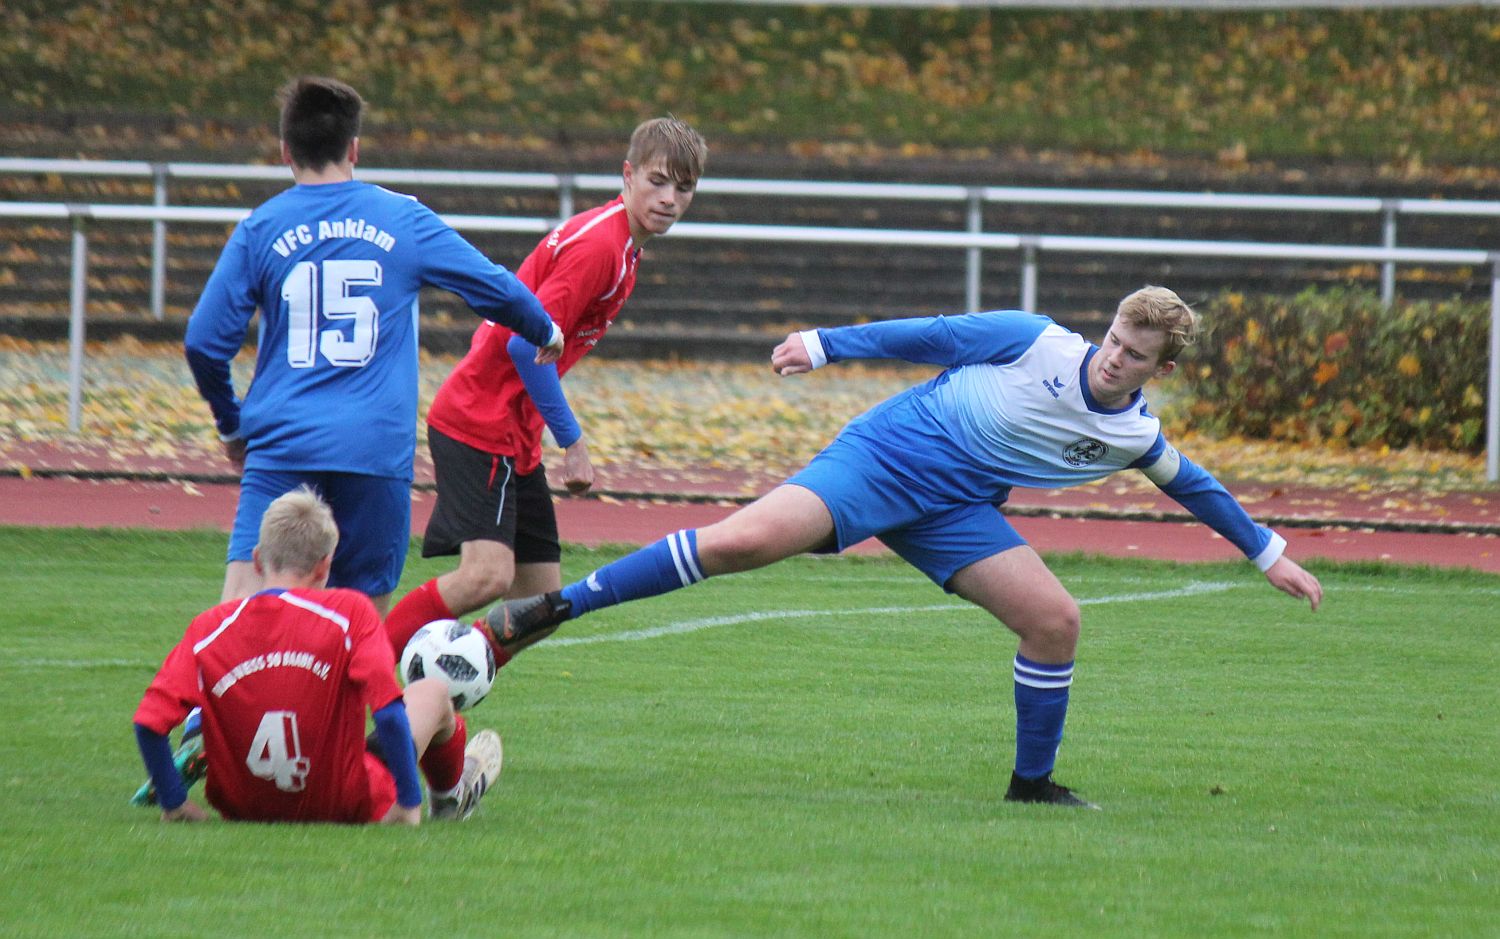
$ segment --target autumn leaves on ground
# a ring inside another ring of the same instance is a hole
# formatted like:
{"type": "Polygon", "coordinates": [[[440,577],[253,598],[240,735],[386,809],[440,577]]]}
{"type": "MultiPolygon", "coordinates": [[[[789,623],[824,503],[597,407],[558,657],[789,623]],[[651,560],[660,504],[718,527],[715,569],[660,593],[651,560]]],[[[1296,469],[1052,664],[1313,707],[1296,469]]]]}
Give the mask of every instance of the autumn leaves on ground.
{"type": "MultiPolygon", "coordinates": [[[[780,379],[766,366],[701,363],[631,362],[591,357],[568,376],[569,398],[589,436],[595,463],[681,469],[702,466],[782,476],[804,463],[852,416],[933,373],[929,369],[845,364],[808,375],[780,379]]],[[[89,344],[84,371],[83,434],[125,454],[136,452],[159,456],[218,452],[209,417],[177,347],[124,341],[89,344]]],[[[1329,442],[1306,446],[1211,438],[1183,430],[1172,434],[1178,446],[1225,479],[1435,492],[1482,487],[1483,457],[1420,449],[1352,448],[1329,442]]],[[[67,346],[0,338],[0,444],[67,439],[67,346]]],[[[455,362],[454,358],[422,355],[422,414],[455,362]]],[[[1152,391],[1152,406],[1170,426],[1186,405],[1173,400],[1170,380],[1152,391]]],[[[246,354],[236,362],[236,386],[247,388],[253,360],[246,354]]]]}

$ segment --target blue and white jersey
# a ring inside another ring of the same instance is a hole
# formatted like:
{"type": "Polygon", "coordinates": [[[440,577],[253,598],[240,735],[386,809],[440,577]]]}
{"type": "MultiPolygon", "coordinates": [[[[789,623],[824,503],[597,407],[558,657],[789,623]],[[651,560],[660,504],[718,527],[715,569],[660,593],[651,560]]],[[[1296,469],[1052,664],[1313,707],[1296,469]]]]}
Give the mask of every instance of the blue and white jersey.
{"type": "Polygon", "coordinates": [[[1167,493],[1265,568],[1279,557],[1286,543],[1268,529],[1256,525],[1216,479],[1184,458],[1165,439],[1140,390],[1124,408],[1106,409],[1089,393],[1088,366],[1098,347],[1044,317],[1014,310],[949,317],[918,318],[803,332],[813,366],[855,358],[893,358],[947,368],[931,380],[895,396],[851,421],[839,436],[858,441],[863,452],[908,480],[915,494],[934,503],[1004,503],[1012,487],[1059,488],[1094,481],[1126,468],[1140,469],[1167,493]]]}
{"type": "Polygon", "coordinates": [[[551,320],[533,294],[508,271],[490,261],[419,201],[360,181],[295,186],[265,202],[234,230],[188,323],[185,344],[189,364],[221,434],[246,440],[246,468],[349,472],[411,480],[418,405],[418,292],[425,284],[453,291],[482,316],[503,324],[539,346],[551,338],[551,320]],[[257,309],[261,314],[255,376],[242,402],[235,397],[229,369],[257,309]]]}

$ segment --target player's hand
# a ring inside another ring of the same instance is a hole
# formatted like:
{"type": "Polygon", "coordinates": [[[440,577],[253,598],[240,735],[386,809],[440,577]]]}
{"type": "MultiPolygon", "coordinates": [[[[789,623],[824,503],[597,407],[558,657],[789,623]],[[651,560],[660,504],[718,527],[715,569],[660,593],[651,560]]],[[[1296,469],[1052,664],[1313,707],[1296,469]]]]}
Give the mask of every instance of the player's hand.
{"type": "Polygon", "coordinates": [[[595,476],[588,449],[585,439],[581,437],[574,443],[564,450],[563,483],[570,493],[579,494],[586,492],[592,487],[595,476]]]}
{"type": "Polygon", "coordinates": [[[561,328],[553,321],[551,335],[546,345],[539,347],[533,361],[539,365],[553,364],[559,361],[564,350],[565,340],[561,328]]]}
{"type": "Polygon", "coordinates": [[[209,820],[209,814],[200,806],[189,799],[174,809],[162,811],[161,818],[163,822],[200,822],[209,820]]]}
{"type": "Polygon", "coordinates": [[[411,827],[418,827],[421,822],[421,806],[404,807],[397,803],[392,806],[381,820],[381,824],[390,825],[403,825],[411,827]]]}
{"type": "Polygon", "coordinates": [[[1319,607],[1322,599],[1322,588],[1318,579],[1284,554],[1264,573],[1269,582],[1278,589],[1295,598],[1308,600],[1314,613],[1319,607]]]}
{"type": "Polygon", "coordinates": [[[237,473],[243,473],[246,454],[246,441],[242,438],[222,441],[224,454],[237,473]]]}
{"type": "Polygon", "coordinates": [[[800,333],[793,332],[773,350],[771,360],[773,371],[782,376],[793,375],[811,371],[813,366],[800,333]]]}

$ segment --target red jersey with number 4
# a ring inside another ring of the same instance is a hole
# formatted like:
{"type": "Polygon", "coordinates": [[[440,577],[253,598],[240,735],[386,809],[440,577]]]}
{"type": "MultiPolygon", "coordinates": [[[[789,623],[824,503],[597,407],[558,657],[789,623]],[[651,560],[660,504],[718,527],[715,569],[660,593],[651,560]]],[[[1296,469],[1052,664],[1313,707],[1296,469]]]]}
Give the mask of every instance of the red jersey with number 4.
{"type": "MultiPolygon", "coordinates": [[[[560,377],[600,341],[634,288],[640,251],[634,246],[623,201],[618,197],[603,206],[575,215],[545,238],[520,266],[516,276],[534,292],[565,335],[565,349],[557,368],[560,377]]],[[[484,452],[515,458],[518,473],[532,473],[541,462],[544,424],[505,349],[513,331],[487,322],[476,329],[469,351],[438,391],[427,416],[430,427],[484,452]]]]}
{"type": "Polygon", "coordinates": [[[150,685],[133,720],[162,735],[182,722],[192,707],[201,705],[205,751],[210,768],[206,781],[206,798],[225,818],[238,820],[359,823],[371,819],[370,792],[364,761],[367,710],[377,710],[402,696],[394,676],[394,657],[376,611],[366,595],[347,589],[271,590],[214,607],[195,618],[150,685]]]}

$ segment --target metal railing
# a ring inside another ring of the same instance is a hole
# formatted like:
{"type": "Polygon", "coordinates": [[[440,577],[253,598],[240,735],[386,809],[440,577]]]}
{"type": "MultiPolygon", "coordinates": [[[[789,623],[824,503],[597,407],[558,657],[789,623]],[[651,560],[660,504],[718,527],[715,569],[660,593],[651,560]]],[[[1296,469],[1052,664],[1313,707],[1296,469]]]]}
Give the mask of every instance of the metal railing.
{"type": "MultiPolygon", "coordinates": [[[[1013,234],[702,223],[678,223],[668,236],[692,239],[898,246],[971,251],[1019,250],[1028,258],[1022,269],[1022,308],[1033,309],[1036,290],[1035,254],[1043,252],[1301,260],[1331,260],[1389,264],[1491,266],[1491,300],[1486,432],[1486,479],[1500,482],[1500,252],[1457,249],[1393,248],[1346,245],[1314,245],[1013,234]]],[[[69,336],[69,430],[77,433],[81,423],[87,270],[87,226],[90,220],[226,224],[237,222],[251,214],[249,209],[0,202],[0,217],[66,220],[72,225],[72,247],[69,336]]],[[[444,221],[459,231],[544,232],[554,223],[549,219],[495,216],[441,215],[444,221]]]]}
{"type": "MultiPolygon", "coordinates": [[[[1403,216],[1454,216],[1500,218],[1500,201],[1307,196],[915,184],[709,178],[700,181],[699,193],[776,198],[824,198],[953,203],[966,206],[966,234],[983,234],[983,209],[988,205],[1039,205],[1364,215],[1381,219],[1381,249],[1398,248],[1398,219],[1403,216]]],[[[150,178],[153,186],[153,206],[167,208],[171,179],[291,182],[286,166],[166,162],[0,158],[0,173],[19,173],[150,178]]],[[[380,168],[359,167],[358,179],[382,185],[439,186],[556,191],[559,220],[573,215],[575,192],[616,192],[622,183],[617,175],[380,168]]],[[[153,219],[150,309],[158,321],[165,316],[166,225],[172,218],[153,219]]],[[[965,304],[968,309],[980,308],[982,253],[988,245],[974,242],[965,249],[965,304]]],[[[1034,308],[1038,244],[1023,246],[1022,307],[1034,308]]],[[[1394,300],[1398,259],[1381,259],[1381,298],[1388,307],[1394,300]]],[[[534,231],[530,228],[487,228],[491,231],[534,231]]],[[[1265,255],[1217,255],[1243,257],[1269,257],[1265,255]]]]}

